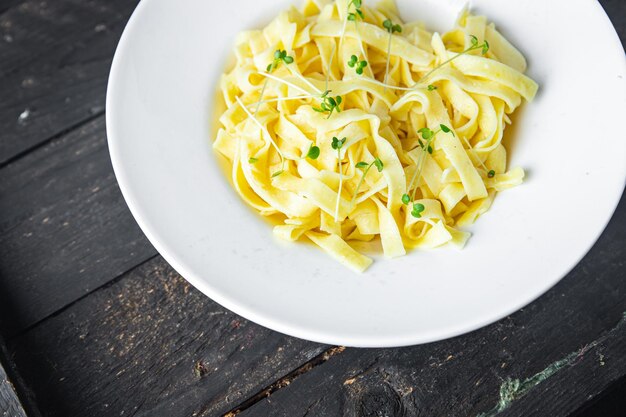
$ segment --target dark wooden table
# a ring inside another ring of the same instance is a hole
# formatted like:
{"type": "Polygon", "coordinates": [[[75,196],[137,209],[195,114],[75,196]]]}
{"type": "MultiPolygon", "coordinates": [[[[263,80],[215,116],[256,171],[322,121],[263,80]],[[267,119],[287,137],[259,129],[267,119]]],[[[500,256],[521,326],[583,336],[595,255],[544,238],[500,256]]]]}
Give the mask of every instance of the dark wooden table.
{"type": "MultiPolygon", "coordinates": [[[[590,253],[564,280],[534,303],[495,324],[460,337],[426,345],[395,349],[357,349],[322,345],[289,337],[261,327],[229,312],[195,290],[162,259],[140,231],[124,203],[111,168],[106,141],[104,99],[109,68],[116,43],[136,3],[132,0],[1,0],[0,5],[0,337],[0,411],[3,416],[256,416],[592,416],[625,416],[626,370],[626,203],[623,198],[612,221],[590,253]]],[[[626,0],[602,0],[624,43],[626,26],[626,0]]]]}

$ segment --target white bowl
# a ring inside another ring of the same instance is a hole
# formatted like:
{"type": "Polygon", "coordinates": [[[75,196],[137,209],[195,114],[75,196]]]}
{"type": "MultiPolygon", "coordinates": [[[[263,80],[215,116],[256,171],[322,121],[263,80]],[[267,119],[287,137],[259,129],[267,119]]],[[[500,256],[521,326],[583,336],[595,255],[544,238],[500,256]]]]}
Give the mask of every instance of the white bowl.
{"type": "MultiPolygon", "coordinates": [[[[237,31],[261,26],[291,3],[287,1],[247,0],[220,2],[201,0],[142,0],[123,33],[112,65],[107,98],[107,129],[113,166],[124,197],[141,228],[163,257],[194,286],[222,305],[255,322],[287,334],[324,343],[378,347],[417,344],[454,336],[494,322],[537,298],[571,270],[588,251],[607,224],[620,198],[626,176],[626,146],[622,125],[626,112],[626,61],[620,41],[600,5],[596,1],[544,0],[520,1],[478,0],[471,6],[475,12],[487,15],[528,58],[531,76],[541,84],[537,100],[522,107],[507,135],[511,166],[521,166],[529,173],[523,185],[499,194],[491,210],[471,228],[473,235],[464,250],[442,249],[412,252],[400,259],[379,258],[365,274],[352,273],[310,244],[279,242],[273,237],[270,226],[241,202],[220,169],[211,145],[211,112],[216,84],[237,31]]],[[[427,18],[429,26],[445,31],[464,1],[404,0],[398,5],[406,18],[427,18]]]]}

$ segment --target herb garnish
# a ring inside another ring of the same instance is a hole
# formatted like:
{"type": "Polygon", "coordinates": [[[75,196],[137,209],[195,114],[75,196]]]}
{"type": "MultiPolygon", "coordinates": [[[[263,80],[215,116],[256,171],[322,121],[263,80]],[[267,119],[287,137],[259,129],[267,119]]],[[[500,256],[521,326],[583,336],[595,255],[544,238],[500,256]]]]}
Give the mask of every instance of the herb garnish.
{"type": "Polygon", "coordinates": [[[284,172],[285,158],[282,152],[278,146],[274,141],[271,136],[266,127],[261,124],[250,112],[237,95],[235,99],[240,106],[248,116],[267,136],[279,155],[281,160],[281,169],[272,174],[272,178],[281,174],[284,172]]]}
{"type": "Polygon", "coordinates": [[[382,172],[384,166],[382,161],[378,158],[375,158],[373,162],[369,163],[362,161],[355,164],[355,168],[363,170],[363,173],[358,183],[356,188],[350,205],[353,205],[357,197],[360,188],[368,172],[372,166],[376,166],[378,172],[382,172]]]}
{"type": "Polygon", "coordinates": [[[335,222],[338,221],[338,215],[341,196],[343,175],[342,171],[341,154],[341,149],[346,141],[346,137],[339,139],[333,136],[331,145],[332,149],[337,151],[338,166],[339,176],[339,183],[338,192],[335,210],[334,218],[335,222]]]}
{"type": "Polygon", "coordinates": [[[368,62],[364,60],[359,61],[357,56],[353,54],[347,64],[349,67],[354,68],[357,74],[361,75],[363,74],[363,70],[368,64],[368,62]]]}
{"type": "Polygon", "coordinates": [[[333,99],[329,94],[332,90],[326,90],[320,97],[322,101],[320,107],[313,107],[314,111],[322,113],[328,113],[327,120],[332,114],[334,110],[338,113],[341,112],[341,108],[339,107],[343,100],[341,96],[335,96],[333,99]]]}
{"type": "Polygon", "coordinates": [[[315,160],[319,157],[320,153],[320,148],[316,146],[312,145],[309,149],[305,157],[310,159],[315,160]]]}
{"type": "Polygon", "coordinates": [[[348,4],[348,9],[349,11],[351,5],[354,5],[355,11],[355,13],[351,13],[351,12],[347,14],[347,20],[356,22],[359,17],[362,21],[364,19],[364,15],[361,9],[362,4],[362,0],[351,0],[348,4]]]}
{"type": "MultiPolygon", "coordinates": [[[[400,33],[402,32],[402,27],[398,24],[394,24],[389,18],[383,22],[383,27],[388,31],[389,35],[388,43],[387,56],[385,75],[383,83],[387,84],[390,60],[391,48],[393,33],[397,32],[400,33]]],[[[386,91],[386,86],[385,89],[386,91]]]]}
{"type": "MultiPolygon", "coordinates": [[[[272,62],[267,66],[266,71],[271,74],[279,65],[282,62],[287,65],[294,62],[294,57],[287,55],[287,51],[278,49],[274,53],[274,58],[272,62]]],[[[261,104],[263,100],[263,97],[269,81],[269,78],[266,78],[260,94],[259,100],[257,103],[254,115],[256,117],[258,113],[261,104]]]]}
{"type": "Polygon", "coordinates": [[[425,206],[423,204],[419,203],[415,203],[411,212],[411,215],[416,218],[422,218],[421,213],[425,210],[425,206]]]}
{"type": "MultiPolygon", "coordinates": [[[[454,60],[459,57],[475,50],[481,50],[481,54],[484,55],[488,52],[490,47],[488,41],[484,40],[481,44],[478,43],[478,39],[475,35],[470,35],[470,40],[471,46],[440,64],[431,70],[417,81],[414,86],[416,86],[422,83],[426,80],[436,71],[454,60]]],[[[428,90],[432,91],[429,84],[428,90]]]]}
{"type": "MultiPolygon", "coordinates": [[[[407,189],[407,193],[402,195],[402,203],[408,205],[411,201],[415,201],[415,196],[418,188],[419,181],[423,167],[425,163],[425,154],[432,154],[433,150],[431,145],[437,134],[441,132],[452,134],[454,136],[454,132],[447,126],[441,123],[438,129],[434,131],[426,127],[419,129],[418,132],[423,140],[426,141],[423,143],[418,137],[418,142],[422,150],[419,156],[417,166],[412,178],[407,189]],[[415,184],[412,197],[409,196],[409,192],[413,188],[413,184],[415,184]]],[[[418,205],[417,211],[414,204],[411,214],[417,218],[421,217],[421,211],[423,211],[423,205],[418,205]]]]}

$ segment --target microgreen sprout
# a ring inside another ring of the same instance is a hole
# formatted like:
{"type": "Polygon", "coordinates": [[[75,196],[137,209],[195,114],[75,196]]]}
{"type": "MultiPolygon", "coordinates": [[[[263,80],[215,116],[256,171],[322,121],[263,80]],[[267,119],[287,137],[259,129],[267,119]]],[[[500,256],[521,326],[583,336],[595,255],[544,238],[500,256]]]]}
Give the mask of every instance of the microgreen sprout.
{"type": "MultiPolygon", "coordinates": [[[[433,150],[431,145],[437,134],[441,132],[448,133],[455,136],[454,132],[447,126],[441,123],[438,129],[434,131],[426,127],[419,129],[418,132],[422,137],[417,139],[422,151],[419,156],[416,169],[414,173],[407,189],[407,193],[403,194],[402,201],[405,204],[409,204],[411,200],[415,200],[416,191],[417,191],[422,170],[425,163],[425,154],[432,154],[433,150]],[[413,188],[413,184],[415,184],[412,197],[409,197],[410,190],[413,188]],[[421,142],[423,138],[425,142],[421,142]]],[[[417,218],[422,216],[413,216],[417,218]]]]}
{"type": "Polygon", "coordinates": [[[421,148],[427,151],[428,151],[429,154],[432,154],[433,152],[432,146],[430,145],[426,145],[422,140],[418,138],[418,143],[421,148]]]}
{"type": "Polygon", "coordinates": [[[320,153],[320,148],[314,145],[312,145],[309,149],[305,157],[310,159],[315,160],[319,157],[320,153]]]}
{"type": "Polygon", "coordinates": [[[354,68],[357,74],[361,75],[363,74],[363,70],[368,64],[368,62],[364,60],[359,61],[357,56],[353,54],[347,64],[349,67],[354,68]]]}
{"type": "Polygon", "coordinates": [[[350,205],[353,206],[357,197],[360,188],[368,172],[374,165],[378,171],[378,172],[382,172],[384,167],[383,163],[379,158],[375,158],[373,162],[369,163],[362,161],[355,164],[355,167],[363,171],[361,178],[358,183],[356,188],[350,205]]]}
{"type": "Polygon", "coordinates": [[[335,150],[340,151],[340,150],[345,142],[346,140],[346,138],[338,139],[337,137],[333,137],[331,147],[335,150]]]}
{"type": "Polygon", "coordinates": [[[274,60],[267,66],[266,71],[270,73],[274,71],[279,65],[282,61],[286,64],[290,64],[294,62],[294,58],[291,56],[289,56],[285,50],[276,50],[274,53],[274,60]]]}
{"type": "Polygon", "coordinates": [[[253,157],[250,157],[248,161],[250,164],[254,164],[254,163],[258,162],[258,159],[253,157]]]}
{"type": "Polygon", "coordinates": [[[430,83],[427,87],[428,91],[433,91],[437,89],[437,86],[435,86],[431,84],[430,83]]]}
{"type": "MultiPolygon", "coordinates": [[[[238,96],[235,97],[237,102],[247,115],[261,130],[267,137],[272,145],[276,150],[280,157],[281,163],[281,169],[272,174],[272,178],[278,176],[284,172],[285,158],[281,150],[272,138],[270,133],[268,132],[266,127],[257,120],[255,116],[250,113],[250,112],[238,96]]],[[[249,161],[251,163],[255,163],[249,161]]]]}
{"type": "Polygon", "coordinates": [[[362,0],[351,0],[348,4],[348,10],[350,10],[350,6],[354,5],[355,11],[356,12],[349,12],[347,15],[347,20],[356,22],[359,18],[362,20],[364,19],[364,14],[361,9],[362,4],[362,0]]]}
{"type": "Polygon", "coordinates": [[[425,210],[425,206],[423,204],[419,203],[415,203],[414,205],[413,203],[413,208],[411,212],[411,215],[416,218],[420,218],[422,217],[421,213],[425,210]]]}
{"type": "Polygon", "coordinates": [[[319,107],[313,107],[314,111],[322,113],[328,113],[327,120],[335,110],[337,113],[341,112],[340,106],[343,100],[341,96],[335,96],[334,98],[328,94],[332,91],[327,89],[320,97],[322,101],[319,107]]]}
{"type": "Polygon", "coordinates": [[[389,19],[388,19],[383,22],[383,26],[389,33],[402,32],[402,27],[398,24],[393,24],[393,22],[389,19]]]}
{"type": "MultiPolygon", "coordinates": [[[[389,34],[386,65],[385,75],[383,83],[387,84],[388,75],[389,71],[390,60],[391,48],[393,33],[397,32],[400,33],[402,32],[402,27],[398,24],[394,24],[389,18],[383,22],[383,27],[387,30],[389,34]]],[[[386,91],[386,86],[385,89],[386,91]]]]}
{"type": "MultiPolygon", "coordinates": [[[[347,24],[348,21],[353,21],[355,25],[355,29],[358,35],[358,28],[357,23],[359,19],[364,21],[364,14],[361,8],[362,4],[362,0],[351,0],[347,6],[346,13],[346,17],[343,22],[343,26],[339,40],[339,48],[340,48],[344,38],[347,24]],[[351,12],[351,7],[354,7],[354,12],[351,12]]],[[[333,47],[329,61],[328,68],[326,72],[325,89],[328,90],[329,79],[332,68],[333,61],[336,53],[337,47],[336,42],[333,47]]],[[[361,48],[364,53],[362,45],[361,44],[361,48]]]]}
{"type": "MultiPolygon", "coordinates": [[[[282,62],[287,65],[294,62],[294,57],[287,55],[287,51],[278,49],[274,52],[273,58],[274,57],[273,61],[267,66],[266,71],[269,73],[273,72],[279,65],[282,62]]],[[[258,113],[261,104],[263,100],[263,97],[269,81],[269,78],[266,78],[263,86],[261,92],[259,100],[257,103],[254,115],[256,117],[258,113]]]]}
{"type": "Polygon", "coordinates": [[[336,204],[334,218],[335,222],[338,221],[338,215],[341,196],[343,175],[342,171],[341,154],[341,149],[346,141],[346,137],[339,139],[333,136],[331,145],[332,149],[337,150],[337,159],[339,175],[339,184],[336,204]]]}
{"type": "MultiPolygon", "coordinates": [[[[488,41],[484,39],[483,43],[479,43],[477,37],[473,35],[470,35],[470,46],[466,49],[445,61],[434,68],[427,73],[427,74],[420,78],[415,85],[416,86],[422,83],[428,79],[433,73],[454,60],[459,57],[475,50],[481,50],[481,54],[484,55],[488,52],[490,47],[488,41]]],[[[431,91],[430,89],[430,84],[428,88],[431,91]]]]}
{"type": "Polygon", "coordinates": [[[488,170],[488,169],[477,153],[474,149],[471,144],[465,137],[461,137],[463,141],[467,144],[468,150],[474,157],[482,167],[487,173],[488,178],[494,178],[492,177],[496,175],[494,170],[488,170]]]}

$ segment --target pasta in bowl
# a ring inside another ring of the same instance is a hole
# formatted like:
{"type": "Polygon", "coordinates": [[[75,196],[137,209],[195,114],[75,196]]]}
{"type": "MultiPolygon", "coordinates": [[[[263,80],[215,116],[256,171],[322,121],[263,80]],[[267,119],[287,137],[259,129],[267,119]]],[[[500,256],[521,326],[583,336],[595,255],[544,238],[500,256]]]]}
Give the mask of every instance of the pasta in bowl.
{"type": "Polygon", "coordinates": [[[365,271],[373,260],[364,253],[380,244],[386,257],[405,256],[407,249],[428,249],[448,244],[463,247],[470,235],[464,228],[488,210],[497,192],[521,184],[525,172],[520,168],[508,169],[506,149],[502,143],[504,128],[511,123],[510,115],[526,100],[531,101],[537,92],[537,84],[524,74],[527,64],[521,53],[507,41],[485,17],[463,12],[452,30],[444,34],[431,33],[418,23],[402,23],[392,2],[381,3],[374,7],[359,0],[306,1],[300,10],[293,7],[277,16],[265,29],[242,32],[236,40],[235,63],[220,79],[222,110],[219,128],[213,146],[227,161],[232,185],[245,203],[274,222],[274,235],[290,241],[308,239],[354,271],[365,271]]]}

